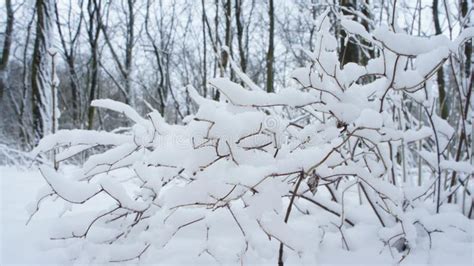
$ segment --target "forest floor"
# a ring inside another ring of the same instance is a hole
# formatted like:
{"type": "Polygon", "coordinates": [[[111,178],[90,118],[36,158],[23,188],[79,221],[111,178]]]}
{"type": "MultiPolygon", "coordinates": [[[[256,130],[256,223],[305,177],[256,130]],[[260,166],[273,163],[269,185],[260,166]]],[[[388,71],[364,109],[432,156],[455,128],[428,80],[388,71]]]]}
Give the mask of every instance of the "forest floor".
{"type": "MultiPolygon", "coordinates": [[[[57,208],[51,208],[53,203],[46,203],[27,226],[26,222],[28,218],[27,206],[35,202],[37,191],[46,184],[37,170],[20,170],[14,167],[0,167],[0,240],[0,265],[49,265],[56,264],[65,265],[76,264],[67,259],[71,256],[71,250],[64,248],[62,244],[48,239],[51,227],[56,227],[56,218],[61,210],[57,208]]],[[[358,224],[354,227],[345,230],[345,235],[351,251],[345,250],[342,245],[338,231],[327,227],[321,239],[322,222],[328,223],[331,219],[325,212],[314,213],[315,219],[303,219],[304,215],[295,212],[292,218],[295,225],[306,230],[313,231],[322,241],[318,240],[306,244],[315,246],[315,253],[305,258],[298,257],[294,252],[288,251],[287,265],[313,264],[332,265],[348,264],[353,265],[393,265],[395,260],[388,250],[378,238],[375,225],[364,223],[358,224]]],[[[203,235],[201,227],[190,227],[179,232],[165,248],[149,250],[141,259],[140,264],[187,264],[191,265],[232,264],[232,251],[236,244],[233,238],[228,234],[232,227],[223,219],[214,236],[217,244],[214,248],[222,256],[214,257],[200,251],[203,235]]],[[[430,250],[428,242],[420,243],[401,264],[406,265],[474,265],[474,248],[472,231],[454,241],[441,234],[432,234],[433,245],[430,250]]],[[[275,240],[269,241],[265,237],[262,242],[263,249],[258,252],[250,250],[245,264],[276,265],[278,246],[275,240]]],[[[354,210],[362,217],[369,214],[368,210],[357,209],[357,201],[355,196],[354,210]]],[[[235,259],[233,264],[239,264],[235,259]]],[[[131,263],[137,264],[136,260],[131,263]]]]}

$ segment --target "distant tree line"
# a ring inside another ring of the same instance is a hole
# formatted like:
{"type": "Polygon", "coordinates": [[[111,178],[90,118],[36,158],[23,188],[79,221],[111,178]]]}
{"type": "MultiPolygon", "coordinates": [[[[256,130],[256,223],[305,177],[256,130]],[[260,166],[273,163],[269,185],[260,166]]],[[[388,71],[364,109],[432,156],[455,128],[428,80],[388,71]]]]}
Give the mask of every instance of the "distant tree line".
{"type": "MultiPolygon", "coordinates": [[[[148,103],[161,112],[167,120],[178,122],[195,109],[184,86],[191,84],[207,98],[220,99],[219,92],[206,82],[210,77],[227,77],[234,81],[241,81],[238,72],[243,71],[257,84],[270,93],[290,85],[289,70],[306,63],[306,58],[299,47],[312,49],[316,43],[314,18],[328,8],[338,10],[362,23],[369,32],[375,27],[368,22],[375,21],[380,25],[397,25],[397,31],[404,31],[423,36],[445,34],[453,38],[461,28],[472,24],[472,4],[467,0],[450,1],[433,0],[431,5],[425,5],[422,1],[322,0],[303,1],[210,0],[193,1],[129,0],[82,0],[74,1],[38,0],[34,1],[6,0],[1,6],[2,46],[0,65],[0,104],[1,108],[0,141],[5,145],[28,150],[42,137],[59,128],[109,129],[118,124],[128,125],[120,116],[100,112],[89,104],[96,98],[111,98],[125,102],[144,112],[148,103]],[[397,10],[399,19],[395,24],[391,20],[395,17],[392,10],[397,10]]],[[[472,40],[463,45],[465,59],[450,57],[448,65],[438,70],[436,79],[439,89],[439,114],[459,129],[458,146],[463,147],[469,141],[459,116],[466,120],[470,101],[459,101],[459,96],[470,99],[472,88],[472,74],[472,40]]],[[[332,16],[334,32],[339,32],[338,48],[341,52],[340,61],[344,64],[352,62],[363,63],[375,52],[344,33],[337,19],[332,16]]]]}

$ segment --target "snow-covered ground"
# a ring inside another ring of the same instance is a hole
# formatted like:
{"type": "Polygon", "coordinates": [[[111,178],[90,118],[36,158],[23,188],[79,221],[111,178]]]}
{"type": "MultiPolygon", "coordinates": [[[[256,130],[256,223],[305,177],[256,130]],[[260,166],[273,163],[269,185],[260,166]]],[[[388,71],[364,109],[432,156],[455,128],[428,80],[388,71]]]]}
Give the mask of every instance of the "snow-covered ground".
{"type": "Polygon", "coordinates": [[[20,170],[14,167],[0,167],[1,207],[1,219],[0,234],[1,238],[0,249],[0,261],[2,265],[19,264],[29,265],[42,264],[50,264],[59,263],[66,260],[65,253],[60,250],[48,248],[49,225],[54,224],[54,212],[45,209],[41,214],[26,227],[28,217],[27,206],[35,201],[38,190],[46,184],[37,170],[28,171],[20,170]]]}
{"type": "MultiPolygon", "coordinates": [[[[38,190],[46,184],[37,170],[22,171],[12,167],[0,167],[1,206],[0,247],[0,265],[21,264],[25,265],[78,264],[67,259],[75,256],[70,252],[91,252],[64,248],[62,242],[49,240],[49,231],[56,226],[55,219],[62,210],[48,201],[27,227],[25,224],[28,218],[27,206],[34,203],[38,190]]],[[[364,223],[345,230],[345,236],[351,251],[347,251],[342,248],[339,232],[334,228],[321,225],[330,223],[331,217],[326,213],[301,203],[301,208],[311,208],[312,216],[311,220],[295,211],[291,219],[298,231],[308,232],[305,245],[314,246],[314,253],[300,257],[288,251],[287,264],[304,264],[313,265],[317,263],[325,265],[345,264],[358,265],[393,265],[393,260],[388,249],[378,239],[374,224],[364,223]],[[317,240],[311,241],[313,235],[317,240]]],[[[239,244],[232,236],[237,230],[230,219],[223,217],[216,219],[216,224],[208,236],[213,242],[209,249],[220,255],[213,257],[202,251],[206,233],[204,226],[186,227],[177,234],[164,249],[151,248],[141,257],[140,264],[199,264],[203,265],[214,264],[239,264],[234,258],[235,249],[239,244]]],[[[432,234],[433,245],[430,250],[428,242],[417,243],[418,245],[402,263],[402,265],[474,265],[473,256],[472,231],[457,237],[448,236],[442,233],[432,234]]],[[[278,243],[274,240],[270,241],[263,236],[260,250],[249,250],[244,264],[257,264],[276,265],[278,243]]],[[[358,209],[357,201],[351,210],[363,220],[365,215],[371,215],[366,209],[358,209]]],[[[261,237],[260,232],[256,232],[254,237],[261,237]]]]}

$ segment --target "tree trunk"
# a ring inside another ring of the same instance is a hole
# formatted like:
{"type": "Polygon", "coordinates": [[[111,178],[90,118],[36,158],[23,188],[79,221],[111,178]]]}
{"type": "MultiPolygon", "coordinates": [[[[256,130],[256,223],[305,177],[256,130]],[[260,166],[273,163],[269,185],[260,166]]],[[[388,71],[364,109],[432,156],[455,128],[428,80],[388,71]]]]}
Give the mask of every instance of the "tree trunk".
{"type": "Polygon", "coordinates": [[[269,41],[267,54],[266,61],[266,67],[267,75],[266,84],[267,92],[274,92],[274,80],[273,76],[274,74],[273,66],[274,56],[274,5],[273,0],[269,0],[269,7],[268,11],[269,17],[269,41]]]}
{"type": "Polygon", "coordinates": [[[11,0],[6,0],[6,4],[7,18],[6,27],[4,36],[4,40],[2,53],[2,57],[0,60],[0,100],[2,100],[4,91],[8,86],[8,74],[7,76],[8,68],[8,64],[12,39],[13,29],[14,17],[12,5],[11,0]]]}
{"type": "Polygon", "coordinates": [[[203,70],[203,76],[202,87],[203,97],[206,98],[207,96],[207,47],[206,26],[206,20],[205,5],[204,0],[201,0],[202,10],[202,25],[203,45],[203,64],[202,62],[203,70]]]}
{"type": "MultiPolygon", "coordinates": [[[[439,98],[439,106],[440,114],[443,119],[447,118],[449,114],[449,111],[446,102],[445,80],[444,79],[444,67],[442,66],[438,69],[437,74],[437,79],[439,98]]],[[[433,0],[433,8],[432,6],[433,13],[433,17],[435,28],[435,34],[437,35],[442,34],[442,32],[439,20],[439,12],[438,7],[439,1],[437,0],[433,0]]]]}
{"type": "Polygon", "coordinates": [[[246,60],[245,49],[243,41],[243,36],[244,30],[243,32],[242,13],[242,0],[236,0],[235,3],[235,14],[237,33],[237,37],[239,53],[240,61],[240,66],[241,70],[245,73],[246,71],[246,67],[247,63],[246,60]]]}
{"type": "Polygon", "coordinates": [[[125,89],[128,95],[128,97],[125,102],[135,108],[135,96],[134,92],[132,88],[132,78],[133,48],[135,40],[134,27],[135,23],[134,4],[134,0],[128,0],[128,10],[127,31],[125,53],[125,73],[124,77],[125,81],[125,89]]]}
{"type": "Polygon", "coordinates": [[[226,17],[225,24],[225,39],[224,41],[226,46],[229,48],[228,51],[221,51],[221,61],[222,69],[221,76],[223,76],[226,71],[229,59],[229,55],[230,56],[228,52],[232,52],[231,41],[231,0],[227,0],[225,4],[225,19],[226,17]]]}
{"type": "Polygon", "coordinates": [[[91,50],[90,74],[89,77],[90,81],[89,94],[88,102],[89,100],[89,105],[87,113],[87,128],[92,130],[94,123],[95,107],[90,106],[90,102],[95,99],[97,93],[98,81],[98,76],[99,56],[98,52],[99,48],[98,43],[100,32],[100,28],[98,22],[99,9],[101,8],[101,1],[92,3],[92,0],[89,0],[88,5],[89,20],[88,35],[88,39],[91,50]]]}
{"type": "Polygon", "coordinates": [[[32,113],[34,136],[35,143],[41,139],[45,134],[49,133],[51,126],[49,121],[51,117],[50,115],[51,111],[49,82],[50,80],[50,62],[48,54],[49,42],[51,26],[50,24],[51,20],[51,6],[50,0],[37,0],[36,3],[37,21],[36,26],[36,37],[34,46],[31,77],[32,97],[32,113]]]}
{"type": "MultiPolygon", "coordinates": [[[[340,30],[340,45],[341,51],[339,54],[341,65],[341,67],[346,64],[350,62],[357,63],[359,63],[359,53],[358,46],[355,44],[349,41],[348,36],[345,32],[344,30],[340,30]]],[[[340,0],[340,4],[342,7],[346,7],[346,8],[355,10],[356,9],[356,5],[354,4],[353,0],[340,0]]],[[[347,15],[349,14],[346,10],[342,10],[343,15],[347,15]]]]}
{"type": "MultiPolygon", "coordinates": [[[[219,51],[218,51],[220,43],[219,32],[219,0],[215,0],[215,8],[216,8],[214,21],[215,27],[215,52],[217,55],[219,51]]],[[[215,62],[215,71],[214,76],[216,76],[217,72],[216,74],[217,69],[219,69],[221,78],[223,75],[223,67],[218,57],[215,62]]],[[[216,89],[214,94],[213,97],[214,100],[218,101],[220,97],[220,91],[216,89]]]]}
{"type": "MultiPolygon", "coordinates": [[[[466,59],[465,66],[465,73],[466,77],[470,77],[468,76],[471,75],[471,69],[472,61],[471,61],[473,44],[472,39],[470,39],[466,41],[465,46],[465,51],[464,51],[466,59]]],[[[468,14],[468,0],[461,0],[461,12],[462,18],[466,18],[468,14]]],[[[469,28],[468,24],[467,22],[464,26],[465,28],[469,28]]],[[[471,20],[472,22],[472,18],[471,16],[471,20]]]]}

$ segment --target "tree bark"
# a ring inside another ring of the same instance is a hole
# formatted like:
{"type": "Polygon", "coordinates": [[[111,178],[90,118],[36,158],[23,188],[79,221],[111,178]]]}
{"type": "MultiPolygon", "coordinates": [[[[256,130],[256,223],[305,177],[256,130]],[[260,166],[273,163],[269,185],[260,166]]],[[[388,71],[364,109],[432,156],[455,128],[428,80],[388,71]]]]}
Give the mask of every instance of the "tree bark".
{"type": "Polygon", "coordinates": [[[243,36],[244,30],[242,20],[242,4],[243,0],[236,0],[235,3],[235,17],[236,21],[237,37],[239,53],[240,61],[240,66],[241,70],[245,73],[247,64],[246,60],[245,49],[243,41],[243,36]]]}
{"type": "Polygon", "coordinates": [[[274,67],[273,63],[274,59],[274,4],[273,0],[269,0],[269,7],[268,11],[269,19],[269,41],[266,60],[266,67],[267,75],[266,84],[267,92],[274,92],[274,72],[273,67],[274,67]]]}
{"type": "Polygon", "coordinates": [[[203,97],[206,98],[207,96],[207,46],[206,25],[206,19],[205,4],[204,0],[201,0],[202,10],[202,25],[203,45],[203,60],[202,64],[203,70],[203,78],[202,85],[203,97]]]}
{"type": "MultiPolygon", "coordinates": [[[[228,53],[232,51],[231,32],[232,28],[231,19],[231,0],[227,0],[225,4],[225,16],[226,20],[225,21],[225,39],[224,41],[226,46],[229,48],[228,51],[221,51],[221,58],[222,72],[226,72],[227,67],[229,59],[230,54],[228,53]]],[[[221,76],[224,76],[224,73],[221,73],[221,76]]]]}
{"type": "Polygon", "coordinates": [[[134,4],[134,0],[128,0],[127,3],[128,10],[127,19],[128,17],[127,24],[127,29],[125,53],[125,77],[124,75],[125,83],[125,89],[129,97],[126,99],[126,103],[132,105],[132,107],[135,107],[134,99],[135,95],[132,89],[132,78],[133,50],[135,39],[135,34],[134,29],[135,23],[134,4]]]}
{"type": "MultiPolygon", "coordinates": [[[[446,102],[445,80],[444,79],[444,67],[442,66],[438,69],[437,74],[437,79],[439,98],[439,107],[441,118],[445,119],[449,116],[449,111],[446,102]]],[[[437,35],[442,34],[442,32],[439,20],[439,12],[438,8],[439,2],[438,0],[433,0],[433,5],[432,9],[433,13],[433,17],[435,28],[435,34],[437,35]]]]}
{"type": "MultiPolygon", "coordinates": [[[[349,41],[348,36],[344,30],[340,30],[340,47],[341,49],[339,54],[341,65],[341,67],[350,62],[357,63],[359,63],[359,49],[357,45],[349,41]]],[[[355,10],[357,4],[352,1],[354,0],[340,0],[340,4],[342,7],[346,7],[346,8],[355,10]]],[[[350,13],[346,12],[348,11],[342,10],[342,14],[344,15],[348,15],[350,13]]]]}
{"type": "MultiPolygon", "coordinates": [[[[472,39],[470,39],[466,41],[464,51],[466,59],[465,66],[465,73],[466,77],[470,77],[468,76],[471,75],[472,57],[473,44],[472,39]]],[[[463,19],[465,19],[468,14],[468,0],[461,0],[461,14],[463,19]]],[[[468,28],[468,23],[464,24],[464,28],[468,28]]]]}
{"type": "Polygon", "coordinates": [[[6,0],[7,21],[6,24],[5,34],[2,53],[2,57],[0,60],[0,100],[2,100],[4,91],[8,86],[7,74],[8,68],[8,63],[9,59],[12,40],[13,30],[14,17],[12,5],[11,0],[6,0]]]}
{"type": "Polygon", "coordinates": [[[36,29],[36,37],[34,46],[31,75],[32,101],[32,113],[34,137],[34,141],[35,143],[41,139],[47,133],[49,126],[46,122],[50,119],[48,109],[50,108],[47,97],[49,91],[48,87],[49,75],[48,56],[47,52],[48,48],[48,42],[50,27],[50,0],[36,0],[36,7],[37,18],[36,29]]]}
{"type": "Polygon", "coordinates": [[[90,102],[95,99],[97,93],[98,83],[98,79],[99,53],[98,55],[99,46],[98,39],[99,41],[100,31],[99,23],[98,21],[99,11],[101,7],[101,1],[89,0],[88,5],[89,22],[88,33],[88,40],[91,50],[91,54],[89,74],[90,83],[89,92],[89,105],[87,113],[87,128],[92,129],[94,125],[95,107],[90,106],[90,102]]]}

